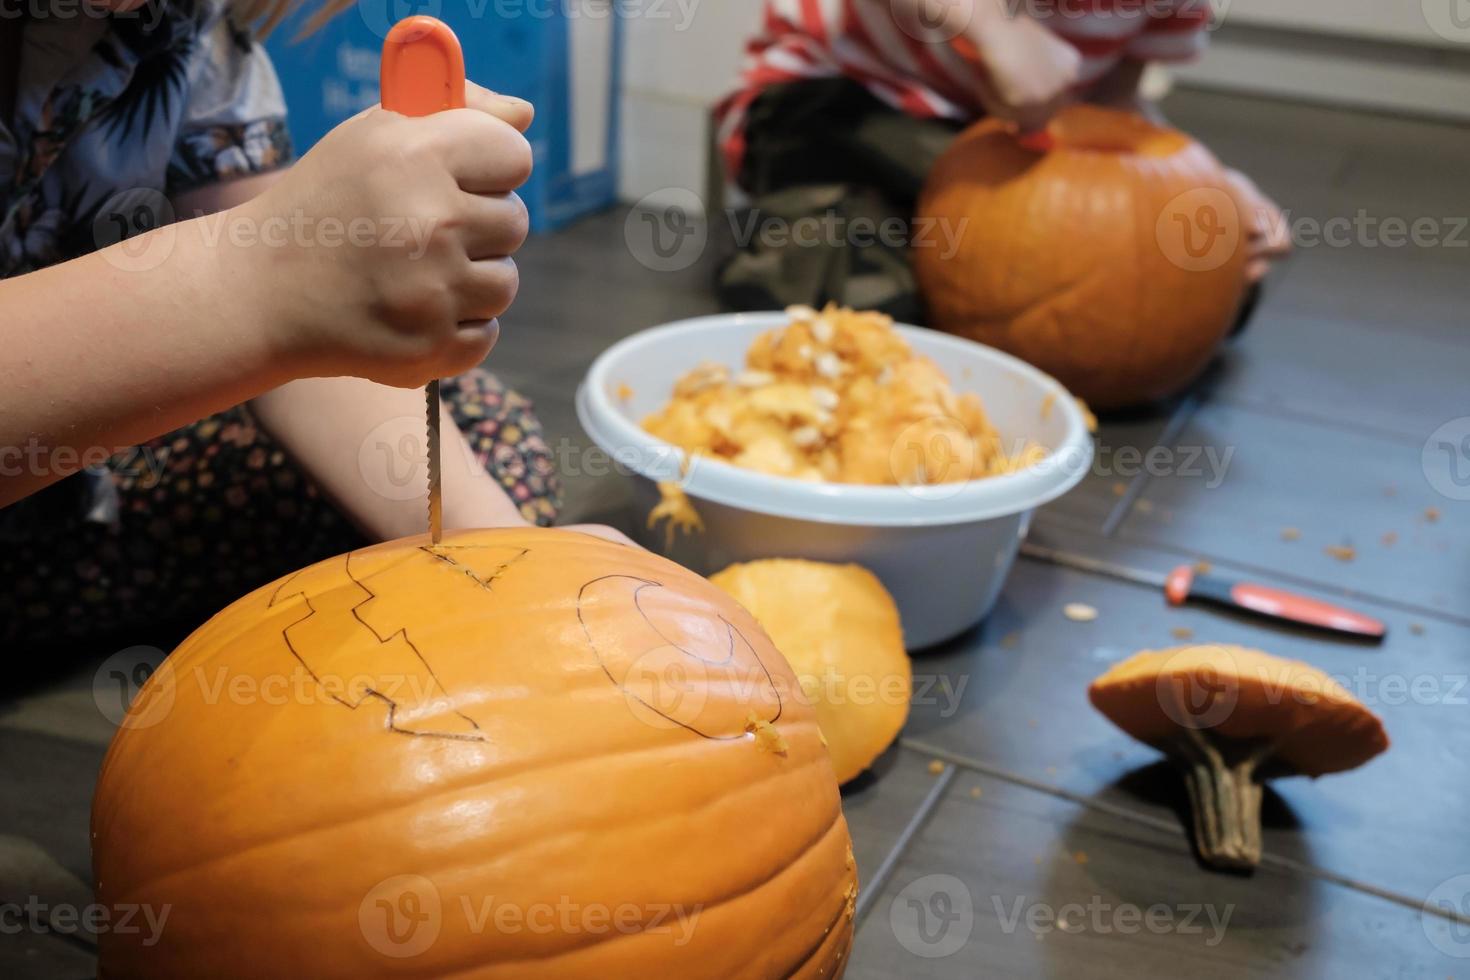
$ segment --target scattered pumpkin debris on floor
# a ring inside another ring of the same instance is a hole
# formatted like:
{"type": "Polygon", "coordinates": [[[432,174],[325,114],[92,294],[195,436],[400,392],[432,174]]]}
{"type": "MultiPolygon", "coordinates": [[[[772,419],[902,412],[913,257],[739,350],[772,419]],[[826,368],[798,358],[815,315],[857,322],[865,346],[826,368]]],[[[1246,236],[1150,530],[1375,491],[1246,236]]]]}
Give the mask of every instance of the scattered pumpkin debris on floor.
{"type": "Polygon", "coordinates": [[[1079,850],[1072,856],[1076,864],[1083,865],[1087,864],[1089,860],[1087,853],[1084,851],[1079,850]]]}
{"type": "Polygon", "coordinates": [[[1115,482],[1112,486],[1112,492],[1115,496],[1122,497],[1127,492],[1127,485],[1122,482],[1115,482]]]}
{"type": "Polygon", "coordinates": [[[1141,498],[1134,503],[1134,509],[1141,514],[1148,514],[1153,512],[1154,508],[1153,502],[1145,498],[1141,498]]]}
{"type": "Polygon", "coordinates": [[[1425,509],[1423,516],[1428,523],[1436,523],[1440,519],[1441,513],[1438,508],[1432,506],[1425,509]]]}
{"type": "Polygon", "coordinates": [[[1352,545],[1333,545],[1324,548],[1324,553],[1330,557],[1345,563],[1354,561],[1357,555],[1356,550],[1352,545]]]}
{"type": "Polygon", "coordinates": [[[973,799],[980,799],[983,795],[981,787],[976,786],[971,788],[968,795],[973,799]]]}
{"type": "Polygon", "coordinates": [[[1424,635],[1426,630],[1422,623],[1415,622],[1410,624],[1410,632],[1415,635],[1424,635]]]}
{"type": "Polygon", "coordinates": [[[927,769],[930,774],[937,776],[943,773],[945,769],[945,763],[938,759],[934,759],[929,762],[927,769]]]}
{"type": "Polygon", "coordinates": [[[1000,645],[1006,649],[1015,649],[1019,644],[1020,637],[1019,632],[1014,630],[1005,634],[1000,641],[1000,645]]]}
{"type": "Polygon", "coordinates": [[[1189,640],[1194,636],[1194,632],[1191,628],[1183,626],[1177,626],[1170,629],[1170,634],[1175,638],[1181,640],[1189,640]]]}
{"type": "Polygon", "coordinates": [[[1286,527],[1281,530],[1280,536],[1283,541],[1292,542],[1299,540],[1301,537],[1301,532],[1298,528],[1292,527],[1286,527]]]}
{"type": "Polygon", "coordinates": [[[1384,547],[1392,547],[1398,540],[1398,534],[1394,531],[1388,531],[1383,534],[1381,538],[1381,542],[1384,547]]]}
{"type": "Polygon", "coordinates": [[[1210,574],[1213,570],[1213,566],[1211,562],[1202,559],[1194,562],[1193,567],[1197,574],[1205,575],[1210,574]]]}
{"type": "Polygon", "coordinates": [[[1099,614],[1096,608],[1085,603],[1073,602],[1065,605],[1062,612],[1066,618],[1075,622],[1090,622],[1096,620],[1099,614]]]}

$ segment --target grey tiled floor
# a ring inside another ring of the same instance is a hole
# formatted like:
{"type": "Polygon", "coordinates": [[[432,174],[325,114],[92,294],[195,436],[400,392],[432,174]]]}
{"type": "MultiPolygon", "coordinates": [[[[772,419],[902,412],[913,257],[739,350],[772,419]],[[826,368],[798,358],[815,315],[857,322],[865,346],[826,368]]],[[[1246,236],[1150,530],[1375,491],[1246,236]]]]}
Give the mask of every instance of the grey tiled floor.
{"type": "MultiPolygon", "coordinates": [[[[1098,472],[1040,516],[1033,534],[1053,546],[1155,571],[1189,559],[1350,601],[1387,620],[1391,636],[1381,647],[1354,646],[1193,608],[1171,610],[1153,590],[1022,560],[990,621],[966,636],[915,658],[916,674],[943,677],[959,696],[956,706],[916,705],[901,743],[844,798],[865,893],[850,977],[1099,976],[1439,977],[1465,975],[1470,939],[1470,839],[1464,834],[1470,779],[1470,505],[1435,494],[1420,461],[1425,440],[1442,422],[1470,413],[1470,344],[1464,311],[1470,298],[1470,247],[1392,248],[1363,242],[1301,250],[1275,277],[1253,324],[1190,397],[1149,414],[1105,422],[1099,438],[1104,451],[1159,445],[1234,451],[1223,480],[1098,472]],[[1319,781],[1279,781],[1267,799],[1266,864],[1250,878],[1207,873],[1194,863],[1180,817],[1181,789],[1150,751],[1129,741],[1087,707],[1084,686],[1110,662],[1139,648],[1171,645],[1174,627],[1307,660],[1346,681],[1384,717],[1394,748],[1362,769],[1319,781]],[[1099,608],[1096,622],[1072,623],[1059,610],[1077,600],[1099,608]],[[1353,562],[1328,557],[1324,547],[1354,545],[1353,562]]],[[[569,472],[568,519],[629,522],[627,487],[616,478],[575,475],[587,448],[572,411],[572,393],[588,362],[610,341],[654,322],[712,311],[707,261],[679,273],[650,273],[630,255],[619,211],[530,242],[522,260],[523,290],[492,364],[534,399],[569,472]]],[[[1469,210],[1470,134],[1465,129],[1182,91],[1167,106],[1172,117],[1246,170],[1298,217],[1453,218],[1469,210]]],[[[0,903],[33,894],[79,904],[88,892],[87,813],[92,782],[111,729],[92,698],[97,657],[82,655],[0,706],[0,903]]],[[[0,976],[81,977],[93,968],[86,938],[0,934],[0,976]]]]}

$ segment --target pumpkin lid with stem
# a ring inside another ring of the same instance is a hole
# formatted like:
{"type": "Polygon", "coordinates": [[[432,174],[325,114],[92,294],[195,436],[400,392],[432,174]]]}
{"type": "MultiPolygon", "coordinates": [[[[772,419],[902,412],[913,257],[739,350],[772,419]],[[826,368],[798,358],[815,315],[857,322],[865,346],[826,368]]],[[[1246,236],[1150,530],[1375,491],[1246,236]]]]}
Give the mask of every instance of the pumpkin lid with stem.
{"type": "Polygon", "coordinates": [[[1314,666],[1231,644],[1190,646],[1142,652],[1114,666],[1090,685],[1089,698],[1094,706],[1126,733],[1165,752],[1184,767],[1195,818],[1196,841],[1205,862],[1219,867],[1250,868],[1260,860],[1260,780],[1274,776],[1305,775],[1314,777],[1357,767],[1389,747],[1381,720],[1329,675],[1314,666]]]}

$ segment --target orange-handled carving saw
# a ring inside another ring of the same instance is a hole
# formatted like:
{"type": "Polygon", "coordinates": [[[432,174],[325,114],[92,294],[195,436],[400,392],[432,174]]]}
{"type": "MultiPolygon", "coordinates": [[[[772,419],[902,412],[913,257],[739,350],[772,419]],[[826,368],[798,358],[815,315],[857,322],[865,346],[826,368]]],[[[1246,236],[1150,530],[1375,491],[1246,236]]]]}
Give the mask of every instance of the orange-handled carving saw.
{"type": "MultiPolygon", "coordinates": [[[[382,108],[409,116],[425,116],[442,110],[466,107],[464,59],[460,43],[451,29],[439,20],[425,15],[416,15],[401,20],[390,30],[383,47],[380,79],[382,108]]],[[[428,511],[431,542],[438,545],[442,536],[442,499],[440,433],[440,381],[434,378],[426,387],[428,480],[428,511]]]]}

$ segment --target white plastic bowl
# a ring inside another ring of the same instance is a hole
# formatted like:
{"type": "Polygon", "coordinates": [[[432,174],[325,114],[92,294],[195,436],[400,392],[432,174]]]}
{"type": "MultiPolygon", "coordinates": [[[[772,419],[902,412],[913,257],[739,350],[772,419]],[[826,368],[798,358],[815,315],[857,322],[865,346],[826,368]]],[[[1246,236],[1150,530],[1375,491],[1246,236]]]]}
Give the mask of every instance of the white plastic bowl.
{"type": "Polygon", "coordinates": [[[703,574],[713,573],[733,562],[780,556],[861,564],[874,572],[897,600],[909,649],[928,646],[958,634],[984,618],[994,604],[1036,508],[1074,487],[1091,465],[1093,445],[1080,409],[1060,383],[1020,360],[980,344],[912,326],[897,327],[916,352],[932,358],[946,371],[956,391],[976,391],[1007,445],[1025,438],[1048,449],[1047,459],[1013,474],[921,487],[871,486],[818,483],[768,475],[702,457],[692,461],[683,477],[684,489],[705,523],[704,534],[675,534],[672,548],[665,549],[665,532],[644,528],[646,515],[660,498],[654,481],[681,479],[685,454],[642,429],[639,421],[668,402],[676,380],[703,360],[740,368],[756,335],[789,322],[785,313],[773,312],[698,317],[647,329],[618,342],[597,358],[577,393],[577,417],[592,440],[621,467],[635,474],[636,523],[644,544],[703,574]]]}

